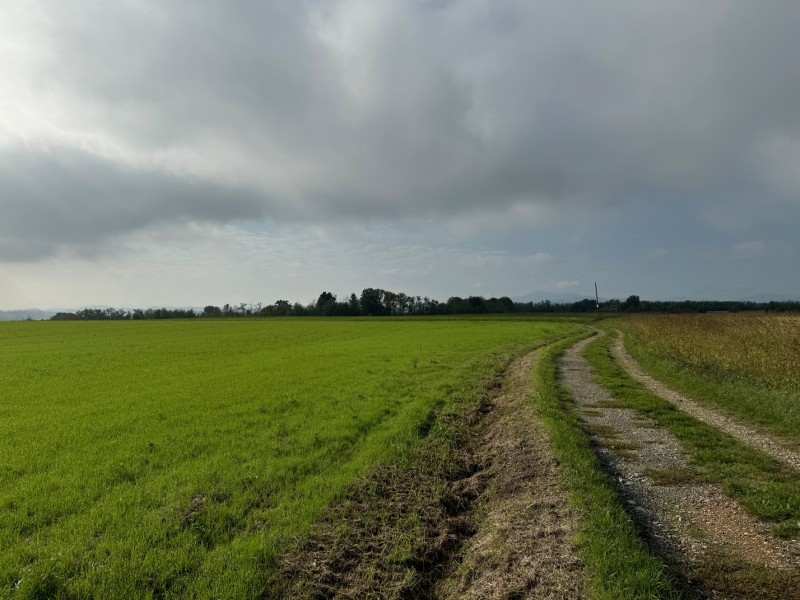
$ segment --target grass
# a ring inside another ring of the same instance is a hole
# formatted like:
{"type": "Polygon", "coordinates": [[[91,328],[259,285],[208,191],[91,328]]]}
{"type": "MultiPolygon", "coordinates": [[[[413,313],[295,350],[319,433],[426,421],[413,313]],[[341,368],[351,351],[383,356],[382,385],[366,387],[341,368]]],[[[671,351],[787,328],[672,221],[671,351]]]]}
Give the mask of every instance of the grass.
{"type": "Polygon", "coordinates": [[[517,320],[310,320],[84,323],[11,323],[0,326],[0,381],[3,391],[0,409],[0,597],[27,598],[56,597],[254,597],[264,594],[276,574],[276,560],[291,541],[306,534],[317,517],[376,463],[401,461],[425,432],[430,411],[467,394],[497,369],[497,356],[514,354],[577,329],[575,324],[517,320]]]}
{"type": "Polygon", "coordinates": [[[800,483],[795,473],[771,458],[737,441],[732,437],[682,412],[632,379],[618,366],[609,353],[612,336],[608,335],[596,340],[588,346],[585,355],[594,369],[597,380],[627,406],[642,412],[675,435],[688,451],[690,462],[699,480],[720,484],[728,495],[740,502],[750,513],[773,524],[773,530],[778,536],[800,538],[800,483]]]}
{"type": "Polygon", "coordinates": [[[716,404],[746,420],[773,429],[800,447],[800,316],[788,314],[726,314],[722,315],[647,315],[615,320],[615,325],[626,332],[626,345],[630,353],[654,376],[677,389],[699,400],[716,404]]]}
{"type": "Polygon", "coordinates": [[[608,481],[572,408],[572,401],[565,389],[558,384],[555,360],[580,337],[573,337],[562,342],[558,342],[543,350],[534,370],[535,403],[549,433],[555,454],[566,474],[572,491],[572,499],[580,514],[579,537],[577,542],[588,572],[588,589],[592,598],[600,599],[659,598],[676,598],[681,596],[666,576],[663,564],[651,555],[637,534],[635,526],[620,504],[617,492],[608,481]]]}
{"type": "Polygon", "coordinates": [[[698,483],[698,477],[692,472],[685,469],[679,469],[670,468],[666,469],[645,469],[642,473],[651,479],[656,485],[671,486],[685,485],[698,483]]]}
{"type": "Polygon", "coordinates": [[[281,578],[273,587],[276,597],[302,600],[326,597],[366,598],[430,598],[446,564],[470,528],[462,516],[473,509],[476,496],[474,490],[457,488],[453,483],[472,475],[477,468],[475,423],[479,421],[491,388],[513,354],[493,355],[491,369],[467,391],[430,414],[419,431],[422,438],[393,465],[378,464],[349,488],[346,497],[330,506],[315,524],[311,535],[281,558],[281,578]]]}

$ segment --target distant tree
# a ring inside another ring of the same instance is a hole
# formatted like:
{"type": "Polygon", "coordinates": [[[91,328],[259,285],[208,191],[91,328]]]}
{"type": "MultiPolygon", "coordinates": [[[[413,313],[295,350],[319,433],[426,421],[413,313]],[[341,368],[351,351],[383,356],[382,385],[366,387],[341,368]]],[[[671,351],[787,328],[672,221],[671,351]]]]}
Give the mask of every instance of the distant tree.
{"type": "Polygon", "coordinates": [[[427,315],[434,314],[438,308],[438,302],[429,298],[430,297],[425,296],[420,303],[420,310],[422,314],[427,315]]]}
{"type": "Polygon", "coordinates": [[[499,298],[499,303],[504,310],[504,312],[512,312],[514,307],[514,302],[507,296],[503,296],[499,298]]]}
{"type": "Polygon", "coordinates": [[[512,312],[514,309],[514,302],[509,297],[505,296],[500,298],[491,298],[484,301],[484,303],[489,313],[503,313],[512,312]]]}
{"type": "Polygon", "coordinates": [[[583,300],[576,302],[571,305],[569,310],[572,312],[591,312],[596,310],[596,301],[593,299],[583,299],[583,300]]]}
{"type": "Polygon", "coordinates": [[[446,309],[448,313],[453,314],[463,314],[469,312],[469,302],[460,297],[455,296],[447,299],[446,305],[446,309]]]}
{"type": "Polygon", "coordinates": [[[396,297],[397,314],[404,316],[410,314],[413,298],[408,297],[405,293],[399,292],[396,297]]]}
{"type": "Polygon", "coordinates": [[[218,317],[223,317],[223,311],[217,306],[212,305],[204,306],[204,309],[201,315],[203,317],[211,318],[218,317]]]}
{"type": "Polygon", "coordinates": [[[319,296],[316,302],[316,307],[320,308],[335,301],[335,295],[332,293],[327,291],[323,291],[319,296]]]}
{"type": "Polygon", "coordinates": [[[316,302],[315,307],[317,314],[329,316],[335,313],[336,297],[333,293],[324,290],[319,296],[316,302]]]}
{"type": "Polygon", "coordinates": [[[378,289],[377,291],[380,297],[383,309],[381,314],[390,315],[395,314],[396,309],[396,305],[397,295],[393,292],[381,289],[378,289]]]}
{"type": "Polygon", "coordinates": [[[640,310],[641,306],[641,301],[638,295],[631,295],[620,305],[621,311],[632,312],[636,312],[640,310]]]}
{"type": "Polygon", "coordinates": [[[422,298],[418,295],[412,298],[412,304],[411,309],[413,314],[422,314],[423,309],[422,298]]]}
{"type": "Polygon", "coordinates": [[[278,299],[275,304],[267,307],[264,309],[270,314],[276,316],[286,316],[290,314],[292,310],[292,306],[288,300],[278,299]]]}
{"type": "Polygon", "coordinates": [[[383,304],[381,290],[370,288],[366,288],[361,292],[360,303],[361,314],[365,316],[376,316],[384,314],[385,308],[383,304]]]}
{"type": "Polygon", "coordinates": [[[77,314],[68,312],[58,312],[49,318],[52,320],[57,321],[70,320],[80,320],[80,318],[77,314]]]}
{"type": "Polygon", "coordinates": [[[467,300],[469,307],[469,314],[478,314],[487,313],[488,311],[483,297],[477,296],[470,296],[467,300]]]}
{"type": "Polygon", "coordinates": [[[348,315],[353,316],[357,316],[361,314],[361,306],[358,298],[355,293],[351,293],[348,300],[348,315]]]}

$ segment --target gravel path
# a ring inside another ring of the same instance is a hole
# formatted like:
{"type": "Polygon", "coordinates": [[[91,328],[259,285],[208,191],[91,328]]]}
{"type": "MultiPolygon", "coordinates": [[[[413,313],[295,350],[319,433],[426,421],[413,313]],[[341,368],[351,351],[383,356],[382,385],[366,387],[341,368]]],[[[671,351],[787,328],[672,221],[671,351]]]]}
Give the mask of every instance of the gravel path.
{"type": "Polygon", "coordinates": [[[612,355],[630,376],[664,399],[674,404],[682,411],[732,436],[742,443],[757,449],[800,472],[800,453],[786,447],[778,441],[753,429],[709,406],[699,404],[648,375],[628,353],[624,346],[624,336],[618,329],[617,334],[611,348],[612,355]]]}
{"type": "Polygon", "coordinates": [[[774,539],[766,525],[751,517],[716,486],[697,482],[687,465],[682,447],[674,436],[634,410],[625,408],[604,388],[593,381],[592,368],[581,354],[591,338],[575,344],[558,362],[560,379],[573,397],[577,410],[595,445],[598,456],[612,478],[629,512],[653,550],[663,558],[677,580],[686,585],[689,593],[711,598],[800,598],[800,544],[774,539]],[[771,582],[759,588],[761,580],[771,582]]]}

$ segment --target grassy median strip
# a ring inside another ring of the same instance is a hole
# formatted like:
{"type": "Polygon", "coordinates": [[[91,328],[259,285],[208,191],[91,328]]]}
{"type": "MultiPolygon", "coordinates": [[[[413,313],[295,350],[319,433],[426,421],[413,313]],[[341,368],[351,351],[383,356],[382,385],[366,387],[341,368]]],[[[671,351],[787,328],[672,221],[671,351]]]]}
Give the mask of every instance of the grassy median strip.
{"type": "Polygon", "coordinates": [[[611,334],[591,343],[584,354],[594,369],[598,382],[633,409],[640,411],[670,431],[682,442],[689,453],[689,461],[701,480],[720,484],[728,495],[738,501],[752,514],[773,524],[773,532],[782,537],[800,538],[800,484],[795,473],[766,455],[738,442],[732,437],[682,412],[669,402],[661,398],[630,378],[610,355],[611,334]]]}
{"type": "Polygon", "coordinates": [[[578,544],[583,559],[587,567],[587,588],[593,598],[603,599],[658,598],[677,598],[681,595],[673,587],[665,573],[664,565],[649,553],[643,541],[638,537],[634,524],[621,506],[617,493],[606,477],[575,414],[571,409],[571,399],[566,391],[558,382],[555,360],[570,346],[588,335],[587,333],[554,344],[543,350],[533,372],[536,406],[549,432],[555,453],[567,476],[572,490],[572,500],[580,512],[581,523],[578,544]]]}

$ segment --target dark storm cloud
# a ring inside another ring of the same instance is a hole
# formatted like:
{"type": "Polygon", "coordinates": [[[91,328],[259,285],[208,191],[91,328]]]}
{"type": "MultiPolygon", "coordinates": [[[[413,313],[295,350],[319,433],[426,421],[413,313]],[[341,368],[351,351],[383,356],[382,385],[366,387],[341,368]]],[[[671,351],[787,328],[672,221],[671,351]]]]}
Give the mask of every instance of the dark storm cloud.
{"type": "Polygon", "coordinates": [[[33,231],[32,254],[43,239],[55,244],[102,238],[168,219],[228,219],[259,216],[264,210],[283,218],[319,221],[340,217],[452,215],[482,209],[499,212],[519,203],[594,207],[643,199],[681,197],[708,206],[769,206],[779,221],[782,202],[796,202],[800,184],[790,171],[800,155],[800,83],[795,59],[800,56],[799,9],[795,2],[403,2],[238,2],[47,3],[50,61],[35,73],[38,88],[84,109],[73,129],[100,132],[133,154],[159,157],[151,169],[133,169],[77,153],[48,157],[7,149],[3,179],[16,178],[1,201],[15,215],[1,225],[5,235],[33,231]],[[223,187],[199,182],[211,179],[228,181],[223,187]]]}
{"type": "Polygon", "coordinates": [[[64,246],[80,249],[91,255],[99,243],[110,237],[161,222],[210,221],[253,218],[261,216],[264,204],[261,198],[242,190],[170,175],[163,172],[126,167],[84,152],[60,148],[47,151],[30,150],[0,153],[0,215],[0,260],[33,260],[51,255],[64,246]]]}

